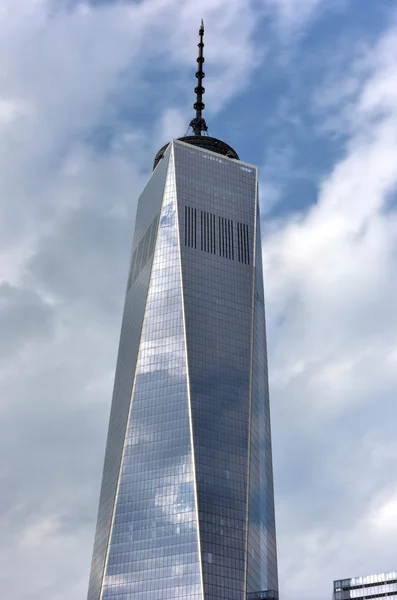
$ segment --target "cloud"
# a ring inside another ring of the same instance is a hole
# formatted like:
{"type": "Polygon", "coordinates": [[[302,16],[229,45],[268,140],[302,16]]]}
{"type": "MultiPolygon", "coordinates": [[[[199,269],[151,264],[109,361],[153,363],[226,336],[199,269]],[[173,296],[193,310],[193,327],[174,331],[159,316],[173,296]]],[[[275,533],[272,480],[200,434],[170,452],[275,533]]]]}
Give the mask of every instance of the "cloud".
{"type": "Polygon", "coordinates": [[[371,512],[369,520],[376,534],[383,540],[384,537],[390,537],[393,541],[397,533],[397,490],[391,495],[387,493],[387,497],[376,503],[371,512]]]}
{"type": "MultiPolygon", "coordinates": [[[[334,342],[332,356],[339,356],[338,363],[344,372],[353,365],[341,365],[338,344],[343,355],[344,341],[339,337],[359,333],[368,338],[379,334],[379,324],[388,328],[393,317],[392,303],[387,292],[395,286],[393,253],[396,222],[394,213],[385,209],[386,201],[396,188],[397,179],[394,167],[397,156],[397,140],[394,130],[396,115],[389,99],[395,85],[391,78],[389,90],[384,90],[384,72],[390,68],[387,62],[381,72],[376,71],[366,84],[358,100],[352,128],[352,135],[347,145],[345,157],[337,164],[328,178],[320,186],[318,201],[307,214],[284,221],[268,236],[265,246],[267,266],[270,273],[267,288],[268,301],[273,303],[277,297],[277,314],[284,319],[290,318],[292,327],[310,323],[313,335],[322,334],[328,341],[320,355],[330,351],[329,345],[334,342]],[[305,320],[296,326],[296,316],[288,310],[288,304],[295,299],[305,320]],[[383,313],[383,318],[374,314],[368,322],[368,310],[374,310],[379,301],[387,312],[387,316],[383,313]],[[379,96],[379,102],[368,111],[366,98],[379,96]],[[343,327],[334,328],[336,323],[343,327]]],[[[320,358],[317,347],[308,352],[307,359],[316,362],[320,358]]],[[[363,361],[366,351],[360,338],[359,362],[363,361]]],[[[302,363],[302,343],[299,339],[300,354],[302,363]]],[[[390,36],[389,45],[397,40],[390,36]]],[[[291,341],[283,338],[287,347],[291,341]]],[[[391,344],[393,338],[387,334],[391,344]]]]}
{"type": "MultiPolygon", "coordinates": [[[[279,538],[281,578],[287,598],[298,590],[307,598],[330,592],[333,579],[391,569],[394,556],[390,532],[394,530],[395,496],[388,474],[395,451],[394,424],[397,416],[393,399],[397,381],[395,364],[397,268],[396,251],[397,215],[395,209],[397,145],[397,91],[392,57],[397,50],[397,31],[394,24],[372,48],[366,48],[339,82],[344,90],[348,81],[357,78],[356,85],[349,87],[350,102],[340,90],[328,90],[336,116],[345,129],[345,144],[343,155],[319,184],[317,202],[302,213],[285,216],[269,223],[264,240],[265,280],[269,324],[270,367],[274,428],[284,430],[284,440],[275,440],[275,456],[282,456],[278,521],[283,533],[279,538]],[[293,466],[297,474],[290,477],[293,466]]],[[[325,103],[323,109],[326,116],[329,104],[325,103]]]]}
{"type": "Polygon", "coordinates": [[[291,31],[304,24],[307,24],[308,20],[312,18],[315,11],[323,4],[323,0],[300,0],[299,4],[292,0],[266,0],[266,3],[269,8],[276,13],[276,19],[280,28],[285,31],[291,31]]]}

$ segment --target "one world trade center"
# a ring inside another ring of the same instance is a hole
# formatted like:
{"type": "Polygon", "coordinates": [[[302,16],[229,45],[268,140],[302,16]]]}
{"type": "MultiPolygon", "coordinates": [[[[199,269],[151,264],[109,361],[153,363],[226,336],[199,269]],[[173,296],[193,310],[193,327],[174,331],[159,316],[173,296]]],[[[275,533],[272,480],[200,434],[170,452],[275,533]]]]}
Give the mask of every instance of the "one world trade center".
{"type": "Polygon", "coordinates": [[[278,600],[278,588],[264,300],[257,168],[240,160],[236,152],[225,142],[209,136],[203,115],[203,45],[204,25],[200,27],[195,116],[190,125],[192,134],[172,141],[157,153],[152,174],[138,201],[107,443],[88,596],[88,600],[278,600]]]}

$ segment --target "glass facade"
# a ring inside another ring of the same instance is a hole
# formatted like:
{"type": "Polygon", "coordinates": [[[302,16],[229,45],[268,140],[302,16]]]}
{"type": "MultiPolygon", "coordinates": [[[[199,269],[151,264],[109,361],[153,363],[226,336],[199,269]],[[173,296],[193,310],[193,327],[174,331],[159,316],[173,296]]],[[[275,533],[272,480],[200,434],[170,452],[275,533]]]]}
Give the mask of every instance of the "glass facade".
{"type": "Polygon", "coordinates": [[[159,163],[139,201],[123,322],[88,600],[110,599],[125,600],[156,600],[180,598],[195,600],[243,600],[256,597],[277,598],[277,569],[264,303],[256,167],[174,140],[159,163]]]}
{"type": "Polygon", "coordinates": [[[392,598],[397,599],[397,571],[390,572],[334,581],[333,600],[346,600],[351,599],[359,600],[375,598],[392,598]]]}

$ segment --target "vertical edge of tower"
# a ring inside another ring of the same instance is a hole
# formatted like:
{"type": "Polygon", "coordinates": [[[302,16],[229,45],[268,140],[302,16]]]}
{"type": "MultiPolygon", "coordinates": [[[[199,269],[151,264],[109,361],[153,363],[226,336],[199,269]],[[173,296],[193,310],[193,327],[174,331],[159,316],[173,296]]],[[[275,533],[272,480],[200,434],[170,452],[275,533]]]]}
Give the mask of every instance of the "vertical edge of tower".
{"type": "Polygon", "coordinates": [[[252,491],[251,480],[251,453],[252,421],[253,380],[254,343],[255,311],[255,296],[256,274],[256,262],[257,258],[256,253],[257,220],[258,214],[257,195],[258,191],[257,184],[257,169],[256,172],[256,195],[254,200],[255,204],[254,209],[253,246],[252,294],[251,299],[252,309],[251,332],[250,365],[250,379],[249,402],[248,433],[247,473],[246,486],[246,529],[245,552],[245,571],[244,576],[245,598],[250,590],[249,566],[250,538],[251,530],[250,523],[251,509],[250,504],[252,491]]]}

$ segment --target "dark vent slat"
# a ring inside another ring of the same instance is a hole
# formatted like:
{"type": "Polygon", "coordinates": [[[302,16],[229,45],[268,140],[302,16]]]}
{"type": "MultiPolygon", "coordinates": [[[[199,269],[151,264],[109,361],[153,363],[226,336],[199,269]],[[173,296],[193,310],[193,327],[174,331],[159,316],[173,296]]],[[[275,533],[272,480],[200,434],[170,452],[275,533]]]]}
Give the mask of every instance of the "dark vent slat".
{"type": "Polygon", "coordinates": [[[184,230],[184,239],[185,247],[187,244],[187,215],[188,207],[185,206],[185,211],[184,230]]]}
{"type": "Polygon", "coordinates": [[[250,264],[250,260],[249,243],[248,231],[248,227],[246,224],[245,226],[246,244],[246,250],[247,264],[250,264]]]}
{"type": "Polygon", "coordinates": [[[212,253],[215,254],[216,254],[216,246],[215,235],[216,231],[215,224],[215,215],[211,215],[212,227],[211,225],[212,235],[212,253]]]}
{"type": "Polygon", "coordinates": [[[233,261],[234,259],[234,236],[233,232],[234,228],[233,225],[233,221],[231,221],[231,242],[232,255],[231,257],[233,261]]]}
{"type": "Polygon", "coordinates": [[[193,221],[192,220],[193,225],[193,247],[196,248],[196,209],[193,209],[193,217],[192,215],[193,221]]]}
{"type": "Polygon", "coordinates": [[[201,213],[201,248],[202,252],[204,250],[203,243],[204,239],[203,232],[204,231],[203,227],[204,219],[204,215],[202,211],[201,213]]]}

